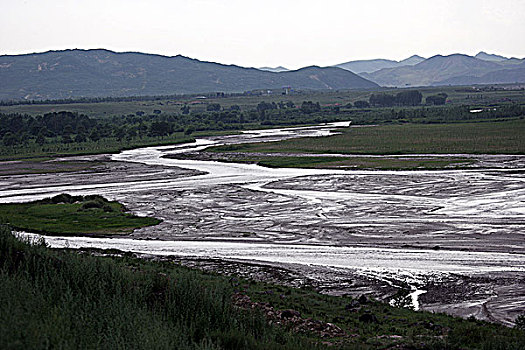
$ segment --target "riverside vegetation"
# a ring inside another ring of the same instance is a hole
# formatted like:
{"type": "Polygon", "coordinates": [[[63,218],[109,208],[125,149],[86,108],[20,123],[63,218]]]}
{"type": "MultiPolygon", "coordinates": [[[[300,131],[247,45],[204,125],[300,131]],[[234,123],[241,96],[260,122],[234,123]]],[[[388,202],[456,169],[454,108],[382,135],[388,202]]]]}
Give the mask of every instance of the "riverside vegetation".
{"type": "Polygon", "coordinates": [[[489,121],[473,123],[433,124],[383,125],[367,127],[341,129],[340,134],[325,138],[304,138],[262,143],[250,143],[212,147],[207,152],[218,153],[217,160],[225,159],[229,161],[254,162],[264,166],[276,167],[337,168],[342,167],[384,169],[432,169],[464,167],[470,165],[470,160],[461,156],[404,158],[390,157],[373,158],[365,155],[438,154],[525,154],[525,119],[516,119],[505,121],[489,121]],[[358,157],[330,157],[325,154],[336,154],[363,155],[358,157]],[[324,156],[301,156],[301,154],[317,154],[324,156]]]}
{"type": "Polygon", "coordinates": [[[334,297],[319,294],[308,288],[296,289],[237,279],[191,270],[169,261],[148,261],[115,251],[107,251],[105,257],[65,250],[48,249],[42,241],[24,242],[16,238],[7,226],[1,225],[0,233],[0,347],[6,349],[46,349],[51,348],[74,349],[124,348],[145,349],[359,349],[386,348],[417,349],[522,349],[525,345],[525,331],[474,320],[465,320],[445,315],[411,311],[364,298],[334,297]],[[318,329],[330,329],[336,331],[319,333],[318,329]]]}
{"type": "MultiPolygon", "coordinates": [[[[196,137],[205,134],[237,132],[244,129],[299,125],[351,120],[354,125],[391,124],[408,126],[399,132],[408,136],[420,130],[406,125],[415,124],[477,123],[490,121],[509,122],[521,119],[525,114],[525,92],[519,89],[475,88],[435,88],[427,89],[374,93],[362,91],[325,93],[311,92],[299,92],[284,96],[279,94],[240,96],[220,94],[215,95],[109,99],[58,101],[5,103],[0,108],[0,160],[36,159],[50,156],[117,152],[123,149],[174,143],[190,142],[196,137]]],[[[372,153],[385,152],[379,149],[372,153]]]]}
{"type": "MultiPolygon", "coordinates": [[[[233,285],[228,278],[187,269],[170,262],[153,262],[141,260],[120,252],[108,252],[111,256],[100,257],[50,249],[40,242],[21,242],[14,237],[8,227],[1,226],[0,234],[0,348],[133,348],[274,349],[319,348],[355,348],[520,349],[525,347],[524,331],[483,322],[397,308],[374,301],[320,295],[311,289],[294,289],[241,280],[233,285]],[[298,327],[303,318],[337,326],[344,333],[324,334],[298,327]],[[290,322],[282,319],[285,310],[292,310],[290,322]]],[[[1,140],[0,159],[39,162],[55,156],[115,152],[125,148],[190,141],[201,133],[236,132],[242,129],[350,120],[357,124],[379,126],[347,129],[342,134],[328,138],[292,140],[277,144],[235,146],[220,151],[253,152],[389,154],[408,153],[524,153],[524,91],[440,89],[421,90],[424,98],[446,92],[453,103],[434,106],[368,106],[371,94],[367,92],[318,93],[283,96],[253,96],[210,99],[191,105],[191,100],[145,99],[75,104],[64,101],[58,104],[16,104],[2,107],[0,115],[1,140]]],[[[14,227],[55,234],[110,233],[156,223],[152,218],[131,224],[121,205],[92,197],[51,203],[4,205],[5,221],[14,227]],[[85,212],[94,213],[84,225],[85,232],[69,231],[85,212]],[[45,222],[48,214],[60,215],[54,219],[58,227],[45,222]],[[82,208],[84,202],[97,201],[96,207],[82,208]],[[58,205],[64,210],[47,209],[58,205]]],[[[289,156],[283,159],[273,158],[274,166],[301,166],[313,160],[289,156]]],[[[382,163],[377,168],[412,168],[420,165],[382,163]]],[[[464,161],[459,157],[446,160],[436,168],[464,161]]],[[[330,166],[341,159],[326,158],[320,166],[330,166]]],[[[371,161],[363,155],[362,163],[371,161]]]]}
{"type": "Polygon", "coordinates": [[[0,204],[0,222],[6,223],[16,230],[42,233],[54,235],[88,235],[95,236],[130,233],[135,229],[146,226],[157,225],[161,221],[154,218],[136,216],[126,212],[126,208],[120,203],[108,200],[101,196],[96,195],[80,196],[72,196],[68,194],[61,194],[54,197],[28,203],[16,203],[0,204]]]}

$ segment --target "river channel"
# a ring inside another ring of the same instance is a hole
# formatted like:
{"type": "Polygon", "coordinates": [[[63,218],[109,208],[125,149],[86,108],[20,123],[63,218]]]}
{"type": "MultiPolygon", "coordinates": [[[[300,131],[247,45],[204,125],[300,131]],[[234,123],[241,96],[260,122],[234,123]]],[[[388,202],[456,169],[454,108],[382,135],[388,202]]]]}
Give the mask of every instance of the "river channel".
{"type": "MultiPolygon", "coordinates": [[[[309,127],[245,132],[237,135],[202,138],[191,144],[133,149],[113,155],[76,158],[84,161],[105,160],[106,167],[90,172],[6,176],[0,177],[0,202],[15,202],[39,199],[63,192],[74,194],[98,194],[121,201],[135,214],[156,216],[164,221],[157,226],[140,229],[127,236],[107,238],[77,237],[43,237],[51,247],[118,249],[148,256],[170,256],[190,265],[221,271],[221,267],[235,265],[235,272],[249,274],[272,267],[287,274],[288,281],[312,284],[323,292],[334,294],[366,294],[391,302],[403,292],[413,308],[475,317],[511,325],[515,317],[525,309],[525,158],[519,156],[463,155],[474,159],[472,168],[459,170],[417,171],[331,170],[262,167],[257,165],[186,159],[177,156],[203,150],[210,146],[248,142],[265,142],[297,137],[324,137],[337,132],[337,127],[348,127],[348,122],[309,127]]],[[[440,157],[444,155],[405,155],[400,157],[440,157]]],[[[25,238],[39,236],[24,232],[25,238]]]]}

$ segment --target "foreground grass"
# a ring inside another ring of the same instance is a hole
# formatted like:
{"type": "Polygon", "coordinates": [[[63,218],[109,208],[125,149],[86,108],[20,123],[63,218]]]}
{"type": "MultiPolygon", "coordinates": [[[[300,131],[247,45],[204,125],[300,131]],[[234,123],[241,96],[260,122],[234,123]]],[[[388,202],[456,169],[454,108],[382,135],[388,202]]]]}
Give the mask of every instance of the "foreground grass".
{"type": "Polygon", "coordinates": [[[352,127],[342,131],[342,134],[329,137],[292,139],[278,142],[254,143],[214,147],[208,150],[224,152],[230,151],[241,152],[276,152],[309,153],[371,154],[456,154],[460,153],[473,154],[525,154],[525,120],[518,120],[469,123],[439,124],[421,124],[383,125],[367,127],[352,127]]]}
{"type": "Polygon", "coordinates": [[[296,289],[242,280],[233,280],[221,276],[206,274],[185,268],[170,262],[150,262],[126,256],[116,257],[97,257],[70,251],[52,250],[37,242],[31,245],[17,240],[5,226],[0,226],[0,347],[4,349],[45,349],[50,348],[79,349],[121,348],[148,349],[313,349],[319,348],[348,349],[400,348],[405,349],[521,349],[525,344],[525,332],[483,322],[467,321],[440,314],[431,314],[392,307],[372,300],[358,301],[348,297],[333,297],[319,294],[310,289],[296,289]],[[302,319],[309,318],[323,322],[332,322],[345,330],[346,336],[333,337],[297,330],[283,322],[271,327],[257,305],[270,306],[276,310],[292,309],[300,313],[302,319]],[[256,308],[240,309],[233,305],[232,297],[241,294],[249,296],[256,308]],[[373,315],[373,321],[365,321],[362,315],[373,315]]]}
{"type": "Polygon", "coordinates": [[[8,224],[13,228],[24,231],[44,233],[54,235],[104,235],[130,233],[137,228],[159,224],[160,220],[149,217],[139,217],[126,212],[125,206],[117,202],[110,202],[99,196],[73,196],[62,194],[52,198],[28,203],[18,203],[0,204],[0,221],[8,224]]]}
{"type": "Polygon", "coordinates": [[[0,332],[0,349],[47,349],[51,348],[72,349],[274,349],[316,348],[296,337],[286,336],[282,331],[268,326],[263,318],[254,312],[241,312],[235,309],[230,302],[231,290],[226,279],[214,278],[181,268],[168,269],[156,264],[143,264],[135,261],[103,259],[64,251],[52,251],[41,244],[31,245],[19,241],[4,227],[0,227],[0,332]]]}

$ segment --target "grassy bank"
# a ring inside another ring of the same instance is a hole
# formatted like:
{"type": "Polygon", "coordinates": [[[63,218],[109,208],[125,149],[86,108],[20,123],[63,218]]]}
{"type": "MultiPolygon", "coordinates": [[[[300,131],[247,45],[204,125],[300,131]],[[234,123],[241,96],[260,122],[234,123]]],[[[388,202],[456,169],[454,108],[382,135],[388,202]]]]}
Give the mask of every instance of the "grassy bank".
{"type": "Polygon", "coordinates": [[[209,150],[223,152],[231,151],[240,152],[276,152],[309,153],[373,154],[417,154],[434,153],[445,154],[449,153],[490,154],[525,154],[525,120],[517,119],[512,121],[444,124],[421,124],[383,125],[367,127],[356,127],[342,130],[342,134],[329,137],[292,139],[278,142],[254,143],[216,147],[209,150]]]}
{"type": "Polygon", "coordinates": [[[123,150],[143,147],[169,145],[191,142],[195,140],[193,137],[180,133],[176,133],[167,137],[144,137],[144,139],[127,141],[112,139],[105,139],[97,142],[91,141],[67,143],[61,143],[58,138],[54,139],[43,145],[40,145],[34,142],[29,142],[25,144],[12,146],[7,147],[3,145],[0,146],[0,161],[40,160],[52,157],[86,155],[97,154],[118,153],[123,150]]]}
{"type": "Polygon", "coordinates": [[[33,202],[0,204],[0,221],[8,224],[15,229],[24,231],[44,233],[52,235],[105,235],[129,233],[137,228],[159,224],[160,220],[149,217],[139,217],[126,212],[126,208],[118,202],[108,201],[100,196],[71,196],[64,193],[55,197],[33,202]]]}
{"type": "Polygon", "coordinates": [[[409,158],[387,157],[346,157],[324,156],[293,156],[276,153],[257,154],[247,153],[232,153],[205,153],[212,159],[218,161],[244,163],[253,163],[272,168],[286,167],[299,168],[334,169],[370,169],[393,170],[407,170],[430,169],[430,170],[463,168],[471,164],[473,160],[463,157],[419,157],[409,158]]]}
{"type": "Polygon", "coordinates": [[[159,265],[141,263],[124,259],[117,261],[61,251],[51,251],[41,244],[31,246],[16,240],[5,227],[0,227],[0,339],[0,349],[47,349],[51,348],[72,349],[240,349],[314,348],[296,337],[289,337],[278,330],[268,326],[262,317],[253,312],[239,312],[230,303],[231,289],[225,279],[214,278],[181,268],[167,269],[159,265]]]}
{"type": "Polygon", "coordinates": [[[410,349],[517,349],[525,347],[525,332],[483,322],[463,320],[440,314],[433,314],[392,307],[366,298],[334,297],[319,294],[310,289],[296,289],[206,274],[185,268],[170,262],[150,262],[126,256],[118,257],[99,257],[68,251],[51,250],[40,243],[30,245],[16,239],[5,226],[0,226],[0,346],[4,349],[44,349],[49,348],[78,349],[122,348],[145,349],[310,349],[318,348],[345,349],[399,348],[410,349]],[[317,329],[340,329],[335,334],[316,331],[317,329]]]}

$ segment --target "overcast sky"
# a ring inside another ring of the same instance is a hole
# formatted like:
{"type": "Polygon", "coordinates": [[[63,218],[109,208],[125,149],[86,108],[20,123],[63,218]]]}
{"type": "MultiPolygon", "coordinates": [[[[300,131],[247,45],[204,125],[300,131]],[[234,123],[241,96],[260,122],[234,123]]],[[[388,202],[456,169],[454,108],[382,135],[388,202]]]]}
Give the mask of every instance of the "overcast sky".
{"type": "Polygon", "coordinates": [[[327,66],[352,60],[378,58],[402,59],[414,54],[427,57],[439,54],[463,53],[473,55],[482,50],[507,56],[525,57],[525,0],[326,0],[322,1],[304,0],[44,0],[0,0],[0,54],[14,54],[76,48],[105,48],[117,51],[137,51],[167,55],[183,55],[202,60],[256,67],[281,65],[292,68],[314,65],[327,66]]]}

